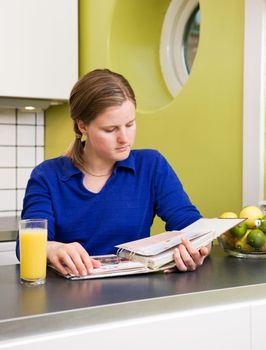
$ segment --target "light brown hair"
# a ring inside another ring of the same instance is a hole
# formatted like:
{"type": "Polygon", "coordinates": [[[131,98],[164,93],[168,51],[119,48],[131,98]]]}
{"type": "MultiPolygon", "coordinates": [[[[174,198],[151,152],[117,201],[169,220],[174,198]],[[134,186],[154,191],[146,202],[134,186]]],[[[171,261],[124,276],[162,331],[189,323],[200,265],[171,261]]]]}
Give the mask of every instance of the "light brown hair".
{"type": "Polygon", "coordinates": [[[69,100],[70,114],[73,121],[73,126],[76,137],[73,143],[67,151],[66,156],[70,157],[76,166],[82,169],[84,165],[83,156],[83,146],[81,138],[82,136],[77,123],[79,119],[87,125],[99,115],[105,111],[108,107],[121,106],[125,101],[129,100],[136,106],[135,94],[128,81],[120,74],[113,72],[108,69],[97,69],[88,73],[79,79],[72,89],[69,100]]]}

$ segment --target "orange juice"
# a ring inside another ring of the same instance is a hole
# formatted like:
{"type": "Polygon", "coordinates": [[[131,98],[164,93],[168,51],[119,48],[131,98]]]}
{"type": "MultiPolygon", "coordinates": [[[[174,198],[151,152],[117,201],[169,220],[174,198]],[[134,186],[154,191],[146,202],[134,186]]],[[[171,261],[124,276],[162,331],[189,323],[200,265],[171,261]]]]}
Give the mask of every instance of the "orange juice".
{"type": "Polygon", "coordinates": [[[39,280],[44,280],[46,276],[46,261],[47,229],[35,228],[30,229],[20,229],[20,260],[21,264],[20,269],[20,275],[21,279],[26,280],[32,281],[39,280]]]}

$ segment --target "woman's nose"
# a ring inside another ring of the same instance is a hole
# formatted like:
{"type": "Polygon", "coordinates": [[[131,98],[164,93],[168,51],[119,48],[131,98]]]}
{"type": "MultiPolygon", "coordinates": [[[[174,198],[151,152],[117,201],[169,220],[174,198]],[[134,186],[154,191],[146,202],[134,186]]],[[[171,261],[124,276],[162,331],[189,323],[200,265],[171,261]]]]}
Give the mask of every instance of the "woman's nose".
{"type": "Polygon", "coordinates": [[[128,139],[127,133],[125,128],[119,130],[118,138],[118,142],[121,143],[127,143],[128,139]]]}

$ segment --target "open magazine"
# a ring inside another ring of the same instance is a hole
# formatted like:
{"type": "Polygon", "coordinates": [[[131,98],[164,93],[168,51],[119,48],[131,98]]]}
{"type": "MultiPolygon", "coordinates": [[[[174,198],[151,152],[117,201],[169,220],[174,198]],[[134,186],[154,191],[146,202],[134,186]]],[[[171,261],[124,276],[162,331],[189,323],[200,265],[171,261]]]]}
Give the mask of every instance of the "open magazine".
{"type": "Polygon", "coordinates": [[[85,276],[63,275],[62,276],[72,280],[91,279],[127,275],[148,273],[166,270],[175,266],[173,254],[174,249],[181,243],[183,239],[188,239],[195,249],[199,249],[208,244],[222,234],[246,219],[238,219],[202,218],[180,231],[169,231],[143,239],[128,242],[115,246],[118,248],[117,255],[113,254],[96,256],[91,257],[102,262],[100,268],[94,268],[91,274],[85,276]]]}

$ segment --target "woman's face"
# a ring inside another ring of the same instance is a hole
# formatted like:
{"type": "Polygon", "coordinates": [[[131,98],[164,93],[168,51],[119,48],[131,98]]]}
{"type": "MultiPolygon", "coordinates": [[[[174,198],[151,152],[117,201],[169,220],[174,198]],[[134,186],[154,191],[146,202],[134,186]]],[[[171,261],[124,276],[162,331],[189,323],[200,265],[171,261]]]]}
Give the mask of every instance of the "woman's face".
{"type": "Polygon", "coordinates": [[[81,121],[79,121],[79,127],[82,133],[86,135],[87,139],[86,141],[85,152],[89,152],[90,156],[96,157],[96,158],[108,161],[116,161],[123,160],[127,158],[135,140],[136,128],[135,113],[136,115],[135,106],[131,101],[127,100],[120,106],[109,107],[102,113],[97,116],[93,121],[86,125],[81,121]]]}

